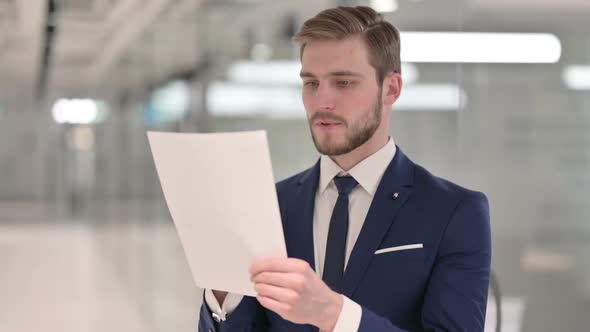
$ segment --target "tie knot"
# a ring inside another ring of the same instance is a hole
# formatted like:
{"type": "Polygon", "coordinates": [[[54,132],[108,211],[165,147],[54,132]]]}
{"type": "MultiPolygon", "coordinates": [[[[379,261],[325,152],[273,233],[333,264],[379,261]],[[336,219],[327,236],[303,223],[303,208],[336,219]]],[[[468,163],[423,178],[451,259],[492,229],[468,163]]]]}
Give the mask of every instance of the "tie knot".
{"type": "Polygon", "coordinates": [[[353,189],[355,188],[358,183],[353,177],[349,176],[345,176],[343,177],[335,177],[334,180],[336,186],[338,190],[339,195],[344,195],[348,196],[353,189]]]}

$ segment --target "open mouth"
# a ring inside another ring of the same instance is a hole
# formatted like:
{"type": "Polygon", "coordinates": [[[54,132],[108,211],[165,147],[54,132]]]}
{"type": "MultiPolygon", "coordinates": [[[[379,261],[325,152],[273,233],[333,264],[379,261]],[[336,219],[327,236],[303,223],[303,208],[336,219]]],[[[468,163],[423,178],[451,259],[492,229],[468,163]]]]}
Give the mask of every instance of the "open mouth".
{"type": "Polygon", "coordinates": [[[343,124],[339,122],[329,121],[318,121],[316,124],[321,127],[334,127],[342,125],[343,124]]]}

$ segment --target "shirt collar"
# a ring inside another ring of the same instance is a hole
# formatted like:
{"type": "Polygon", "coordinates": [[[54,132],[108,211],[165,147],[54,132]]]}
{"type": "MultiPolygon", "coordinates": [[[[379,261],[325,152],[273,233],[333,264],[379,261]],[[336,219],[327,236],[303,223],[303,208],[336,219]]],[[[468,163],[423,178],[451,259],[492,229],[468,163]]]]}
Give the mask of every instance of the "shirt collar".
{"type": "Polygon", "coordinates": [[[322,155],[320,161],[320,174],[319,190],[322,194],[336,175],[351,175],[360,185],[360,186],[373,197],[380,181],[387,167],[390,163],[395,155],[396,151],[396,147],[393,138],[390,138],[386,145],[376,152],[360,162],[347,172],[343,171],[328,155],[322,155]]]}

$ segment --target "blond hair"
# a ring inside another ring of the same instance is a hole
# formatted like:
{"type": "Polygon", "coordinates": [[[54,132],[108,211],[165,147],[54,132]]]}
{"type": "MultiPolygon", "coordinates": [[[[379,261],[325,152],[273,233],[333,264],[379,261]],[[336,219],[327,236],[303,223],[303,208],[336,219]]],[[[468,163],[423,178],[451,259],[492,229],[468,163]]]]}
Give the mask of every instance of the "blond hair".
{"type": "Polygon", "coordinates": [[[399,31],[390,23],[384,20],[383,16],[371,8],[363,6],[355,7],[340,7],[328,9],[321,12],[314,17],[305,21],[301,29],[293,39],[300,47],[300,54],[303,55],[305,47],[309,42],[316,40],[341,40],[355,36],[360,36],[367,46],[370,64],[376,69],[378,83],[383,82],[385,76],[393,72],[401,74],[400,45],[400,38],[399,31]]]}

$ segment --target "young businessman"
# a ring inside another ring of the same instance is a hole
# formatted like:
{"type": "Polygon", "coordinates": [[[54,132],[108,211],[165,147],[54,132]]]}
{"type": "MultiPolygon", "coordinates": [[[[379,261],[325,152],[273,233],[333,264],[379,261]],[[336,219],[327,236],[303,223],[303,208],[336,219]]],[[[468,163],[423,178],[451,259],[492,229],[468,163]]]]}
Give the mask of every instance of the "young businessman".
{"type": "Polygon", "coordinates": [[[490,269],[491,249],[488,203],[484,194],[466,189],[434,176],[408,158],[389,136],[390,110],[402,92],[399,31],[369,7],[341,7],[326,10],[305,22],[295,39],[301,50],[303,99],[314,143],[322,157],[312,168],[276,184],[289,259],[270,258],[254,263],[250,270],[258,296],[253,298],[206,289],[199,327],[201,331],[407,331],[483,331],[490,269]]]}

